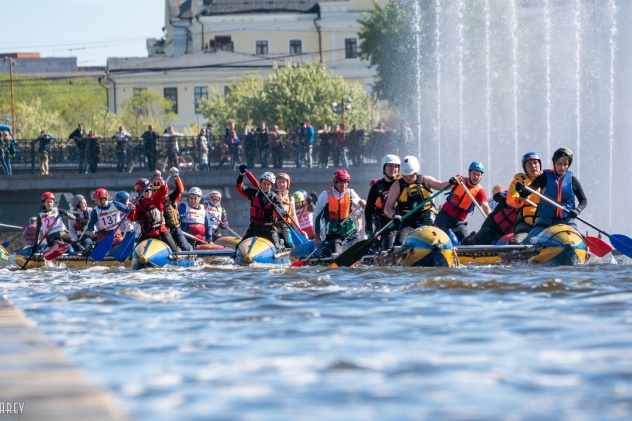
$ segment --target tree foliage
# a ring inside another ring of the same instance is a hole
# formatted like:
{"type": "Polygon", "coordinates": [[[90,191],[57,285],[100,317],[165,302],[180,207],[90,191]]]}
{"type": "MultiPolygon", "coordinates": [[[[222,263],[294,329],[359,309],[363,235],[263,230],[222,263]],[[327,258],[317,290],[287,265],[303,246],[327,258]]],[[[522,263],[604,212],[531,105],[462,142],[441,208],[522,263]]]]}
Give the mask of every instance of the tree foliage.
{"type": "Polygon", "coordinates": [[[377,67],[378,78],[374,90],[380,99],[388,100],[392,105],[402,110],[407,110],[410,105],[418,101],[419,91],[418,86],[423,86],[427,81],[430,68],[429,62],[431,55],[431,34],[418,28],[422,28],[422,22],[414,22],[415,15],[414,8],[418,8],[421,20],[434,21],[434,13],[432,2],[424,2],[417,0],[390,0],[383,9],[375,0],[374,9],[364,14],[359,22],[360,53],[361,58],[370,60],[371,64],[377,67]],[[421,74],[417,72],[418,58],[420,62],[421,74]],[[420,75],[422,80],[418,81],[420,75]]]}
{"type": "Polygon", "coordinates": [[[248,110],[250,110],[251,124],[256,124],[265,121],[269,127],[276,123],[283,130],[292,130],[303,121],[309,121],[316,125],[326,123],[331,125],[341,123],[341,116],[334,112],[333,102],[340,103],[342,99],[351,98],[351,109],[344,112],[347,125],[357,122],[363,127],[368,127],[370,123],[370,97],[359,85],[346,83],[344,79],[326,71],[324,64],[317,62],[299,65],[288,62],[284,66],[275,68],[270,76],[265,79],[257,74],[246,75],[240,80],[234,78],[228,86],[226,95],[222,96],[217,90],[210,89],[209,100],[203,100],[200,110],[207,120],[222,126],[233,120],[239,124],[246,124],[248,110]]]}

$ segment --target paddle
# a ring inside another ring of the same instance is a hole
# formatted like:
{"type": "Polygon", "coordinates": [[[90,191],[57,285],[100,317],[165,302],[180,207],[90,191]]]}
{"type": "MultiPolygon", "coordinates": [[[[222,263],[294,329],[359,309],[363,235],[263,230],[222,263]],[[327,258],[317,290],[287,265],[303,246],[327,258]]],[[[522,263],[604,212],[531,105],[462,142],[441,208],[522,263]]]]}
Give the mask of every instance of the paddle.
{"type": "MultiPolygon", "coordinates": [[[[392,219],[388,224],[381,228],[373,237],[359,241],[337,256],[331,266],[334,268],[344,266],[349,267],[362,258],[371,248],[374,242],[382,232],[394,227],[392,219]]],[[[402,216],[402,221],[424,206],[430,201],[445,191],[450,186],[446,186],[416,206],[409,212],[402,216]]]]}
{"type": "Polygon", "coordinates": [[[201,238],[193,235],[186,232],[182,231],[182,234],[186,237],[191,239],[197,242],[204,244],[212,244],[208,242],[207,242],[201,238]]]}
{"type": "Polygon", "coordinates": [[[10,244],[12,242],[18,238],[22,236],[22,232],[15,237],[8,241],[3,242],[1,245],[2,247],[7,248],[10,244]]]}
{"type": "Polygon", "coordinates": [[[13,228],[13,229],[22,230],[25,228],[23,227],[13,225],[1,224],[0,223],[0,227],[13,228]]]}
{"type": "MultiPolygon", "coordinates": [[[[578,216],[577,219],[587,225],[607,236],[610,240],[613,247],[626,256],[632,258],[632,240],[631,238],[621,234],[609,234],[578,216]]],[[[523,188],[529,192],[536,195],[559,209],[567,212],[568,210],[560,205],[556,202],[525,185],[523,188]]],[[[600,243],[596,242],[596,246],[600,246],[600,243]]],[[[592,248],[591,251],[595,252],[592,248]]]]}
{"type": "Polygon", "coordinates": [[[279,216],[281,221],[289,228],[292,238],[294,244],[298,245],[302,244],[308,240],[299,233],[295,232],[292,228],[290,224],[283,218],[284,212],[280,212],[276,205],[272,203],[265,193],[261,190],[260,186],[257,186],[257,190],[261,192],[265,198],[274,210],[279,216]]]}
{"type": "Polygon", "coordinates": [[[304,260],[300,260],[296,262],[295,262],[289,267],[298,267],[305,266],[309,260],[319,249],[320,248],[315,247],[315,248],[304,260]]]}
{"type": "Polygon", "coordinates": [[[209,215],[218,222],[231,232],[234,235],[239,239],[240,239],[241,241],[242,237],[229,227],[221,221],[213,214],[209,212],[209,215]]]}
{"type": "MultiPolygon", "coordinates": [[[[603,257],[612,251],[612,247],[611,247],[606,243],[602,240],[596,237],[590,236],[584,236],[585,241],[589,248],[592,253],[598,257],[603,257]]],[[[524,200],[532,206],[537,207],[537,204],[528,199],[524,200]]]]}
{"type": "Polygon", "coordinates": [[[481,205],[478,203],[473,195],[462,180],[459,180],[459,182],[462,187],[476,206],[480,212],[483,217],[483,218],[487,218],[487,216],[484,211],[481,205]]]}
{"type": "Polygon", "coordinates": [[[25,269],[27,265],[30,261],[48,234],[48,233],[60,218],[62,216],[60,212],[58,212],[58,214],[48,229],[44,234],[35,247],[32,248],[32,253],[21,268],[21,270],[25,270],[25,269]]]}
{"type": "MultiPolygon", "coordinates": [[[[91,257],[94,260],[98,261],[102,261],[111,249],[113,245],[116,233],[119,228],[125,221],[129,215],[131,211],[130,209],[121,220],[117,226],[111,232],[108,236],[103,238],[96,246],[92,252],[91,257]]],[[[144,193],[146,189],[151,186],[151,182],[155,176],[149,180],[149,184],[143,191],[139,193],[133,204],[136,205],[144,193]]],[[[127,256],[126,256],[123,261],[127,260],[127,256]]]]}

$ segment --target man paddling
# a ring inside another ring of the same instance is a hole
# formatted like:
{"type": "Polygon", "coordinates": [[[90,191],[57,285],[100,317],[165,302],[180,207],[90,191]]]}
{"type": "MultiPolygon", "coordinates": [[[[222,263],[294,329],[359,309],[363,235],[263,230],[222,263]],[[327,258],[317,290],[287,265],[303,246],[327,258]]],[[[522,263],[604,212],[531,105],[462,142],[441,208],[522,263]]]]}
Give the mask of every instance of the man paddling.
{"type": "Polygon", "coordinates": [[[472,200],[469,194],[465,191],[466,187],[481,207],[486,218],[492,212],[487,201],[487,196],[485,191],[480,184],[482,178],[484,173],[484,165],[479,161],[474,161],[469,166],[467,179],[460,176],[455,176],[459,183],[453,187],[439,213],[434,225],[447,233],[451,230],[455,235],[459,242],[468,236],[467,223],[465,220],[474,210],[476,205],[472,200]],[[464,187],[460,182],[463,181],[464,187]]]}
{"type": "Polygon", "coordinates": [[[134,209],[134,205],[130,204],[127,206],[115,201],[109,202],[109,192],[105,189],[101,188],[96,190],[92,197],[95,203],[95,205],[90,214],[90,220],[87,229],[91,237],[96,237],[97,243],[109,236],[116,228],[112,250],[116,248],[123,238],[118,226],[122,218],[121,214],[126,215],[129,211],[134,209]],[[94,233],[95,227],[97,231],[94,233]]]}
{"type": "MultiPolygon", "coordinates": [[[[569,169],[573,161],[574,155],[570,149],[563,147],[555,151],[552,158],[554,168],[545,170],[530,183],[529,187],[534,190],[542,189],[542,195],[556,202],[567,210],[563,211],[544,200],[539,201],[537,209],[537,219],[533,228],[525,238],[524,243],[533,245],[537,236],[545,229],[556,224],[565,224],[577,229],[575,219],[587,205],[587,199],[579,181],[569,169]]],[[[524,184],[520,182],[516,184],[516,189],[524,199],[532,193],[523,188],[524,184]]]]}
{"type": "MultiPolygon", "coordinates": [[[[384,208],[389,194],[389,190],[395,181],[401,177],[400,173],[401,159],[396,155],[388,154],[383,157],[382,162],[383,166],[382,171],[383,177],[371,185],[368,195],[365,211],[365,230],[368,238],[372,238],[377,231],[390,222],[390,218],[385,215],[384,208]]],[[[395,230],[389,230],[382,233],[379,241],[376,239],[376,250],[387,250],[392,247],[395,239],[395,230]]]]}
{"type": "MultiPolygon", "coordinates": [[[[205,207],[201,204],[202,192],[200,188],[196,187],[192,187],[188,193],[188,201],[178,204],[178,209],[179,217],[182,223],[182,229],[183,231],[200,238],[204,238],[205,241],[211,241],[212,237],[212,221],[210,216],[207,212],[205,207]]],[[[190,244],[194,244],[196,240],[189,239],[190,244]]]]}
{"type": "Polygon", "coordinates": [[[524,173],[520,173],[516,174],[509,188],[507,198],[507,204],[519,210],[514,231],[514,235],[508,244],[521,244],[534,226],[536,218],[537,205],[541,199],[533,193],[526,198],[521,197],[516,188],[516,183],[531,183],[542,173],[541,160],[535,152],[529,152],[522,157],[522,166],[524,173]]]}
{"type": "Polygon", "coordinates": [[[349,189],[350,177],[349,173],[345,170],[339,169],[334,172],[332,188],[322,192],[318,198],[314,214],[316,217],[314,225],[315,231],[315,241],[317,249],[323,247],[323,242],[320,235],[321,225],[321,220],[326,220],[326,238],[327,244],[326,248],[322,254],[323,258],[335,253],[340,253],[345,242],[351,244],[357,240],[358,236],[356,229],[355,223],[351,215],[358,208],[366,206],[366,202],[359,197],[353,189],[349,189]]]}
{"type": "Polygon", "coordinates": [[[431,189],[440,190],[452,184],[459,184],[454,176],[450,181],[442,182],[431,176],[419,174],[420,166],[417,158],[413,156],[405,156],[400,171],[402,178],[396,181],[390,188],[384,211],[386,217],[393,219],[394,224],[399,231],[394,244],[401,245],[406,237],[417,228],[426,225],[433,225],[434,220],[433,205],[432,201],[428,201],[422,208],[402,221],[402,216],[408,213],[420,203],[429,198],[432,194],[431,189]]]}

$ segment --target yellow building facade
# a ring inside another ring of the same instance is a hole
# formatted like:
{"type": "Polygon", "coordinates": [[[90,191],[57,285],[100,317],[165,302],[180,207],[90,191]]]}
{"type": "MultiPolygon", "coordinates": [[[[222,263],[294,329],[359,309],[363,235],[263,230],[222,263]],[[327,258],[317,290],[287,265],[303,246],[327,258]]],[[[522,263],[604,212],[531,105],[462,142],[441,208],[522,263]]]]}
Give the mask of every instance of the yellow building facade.
{"type": "MultiPolygon", "coordinates": [[[[282,65],[287,59],[296,62],[307,62],[317,59],[323,60],[327,68],[351,83],[357,83],[369,90],[376,75],[375,69],[370,67],[368,62],[359,58],[358,18],[373,7],[373,0],[296,1],[242,0],[165,0],[165,36],[162,40],[147,39],[148,58],[109,58],[105,77],[100,81],[108,87],[110,111],[120,112],[122,102],[140,89],[149,89],[174,101],[177,120],[173,122],[175,128],[184,128],[199,119],[195,112],[197,99],[208,96],[208,88],[215,88],[221,93],[232,79],[253,72],[265,75],[271,73],[274,64],[282,65]]],[[[377,3],[385,4],[387,0],[381,0],[377,3]]]]}

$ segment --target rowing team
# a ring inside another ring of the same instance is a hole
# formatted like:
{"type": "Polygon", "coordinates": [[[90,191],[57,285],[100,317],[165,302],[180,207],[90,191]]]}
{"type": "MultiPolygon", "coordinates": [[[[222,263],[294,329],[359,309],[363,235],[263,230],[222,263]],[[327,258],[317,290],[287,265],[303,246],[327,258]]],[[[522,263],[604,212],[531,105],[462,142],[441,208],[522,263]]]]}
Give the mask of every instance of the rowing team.
{"type": "MultiPolygon", "coordinates": [[[[469,167],[467,177],[456,175],[445,182],[421,173],[418,158],[407,155],[402,162],[396,155],[385,155],[382,161],[382,178],[373,182],[366,202],[349,187],[350,175],[346,170],[335,170],[331,188],[321,192],[314,206],[304,190],[289,194],[291,180],[289,174],[264,172],[258,180],[242,164],[237,181],[237,191],[250,201],[250,225],[243,239],[259,236],[270,240],[279,252],[306,238],[315,239],[317,248],[325,247],[323,256],[339,253],[344,245],[354,243],[359,237],[354,216],[356,210],[365,209],[365,233],[371,238],[380,230],[374,251],[387,250],[401,244],[406,236],[418,227],[432,225],[455,235],[457,240],[473,244],[491,244],[496,237],[513,233],[512,244],[531,243],[540,231],[549,226],[561,223],[576,227],[574,220],[587,204],[581,185],[569,170],[574,154],[567,148],[560,148],[553,155],[553,168],[543,171],[541,159],[533,152],[525,154],[522,160],[523,173],[516,174],[507,191],[495,193],[493,200],[499,204],[492,211],[480,182],[484,173],[484,164],[475,160],[469,167]],[[468,236],[465,219],[478,207],[487,216],[480,230],[468,236]],[[443,205],[438,210],[430,199],[433,190],[443,190],[451,188],[443,205]],[[523,187],[528,183],[530,187],[564,207],[563,211],[543,201],[523,187]],[[244,176],[248,178],[253,187],[244,186],[244,176]],[[393,220],[393,229],[383,229],[393,220]]],[[[95,207],[91,210],[82,196],[75,196],[72,201],[73,210],[69,213],[54,207],[55,196],[49,191],[42,196],[43,207],[37,222],[35,240],[43,232],[49,244],[74,243],[79,252],[115,232],[114,248],[126,234],[134,231],[139,240],[159,238],[173,250],[191,250],[195,240],[188,240],[183,233],[211,242],[221,236],[220,229],[229,229],[225,211],[221,205],[221,192],[212,190],[207,204],[201,204],[202,192],[195,186],[188,191],[188,201],[178,204],[184,190],[177,168],[171,168],[171,174],[177,186],[171,194],[159,171],[155,172],[155,182],[140,178],[134,186],[138,196],[133,204],[126,192],[119,192],[111,203],[106,189],[97,189],[93,196],[95,207]],[[69,219],[72,235],[66,228],[59,216],[69,219]]]]}
{"type": "MultiPolygon", "coordinates": [[[[559,148],[553,155],[553,168],[542,171],[542,162],[538,155],[532,152],[525,154],[522,160],[523,173],[516,174],[508,190],[494,195],[495,207],[493,211],[488,203],[486,194],[480,183],[484,173],[484,165],[476,160],[469,167],[467,177],[456,175],[447,181],[440,181],[431,176],[421,174],[418,158],[407,155],[402,162],[398,156],[389,154],[383,157],[382,178],[373,182],[366,201],[361,199],[349,186],[350,176],[346,170],[335,170],[331,187],[321,193],[316,203],[313,224],[317,248],[326,247],[320,255],[325,257],[341,251],[343,245],[355,242],[359,236],[353,216],[354,212],[360,208],[365,208],[365,230],[369,239],[379,232],[374,251],[386,251],[402,243],[406,236],[420,226],[433,225],[447,232],[451,231],[459,242],[466,240],[470,244],[491,244],[495,239],[507,234],[514,234],[511,244],[534,243],[535,237],[549,225],[564,224],[577,228],[574,220],[588,204],[581,185],[569,170],[574,154],[567,148],[559,148]],[[468,235],[465,219],[478,207],[486,218],[480,231],[468,235]],[[451,186],[444,204],[437,210],[430,199],[433,190],[444,190],[451,186]],[[562,206],[564,211],[529,193],[531,188],[562,206]],[[529,184],[530,190],[524,188],[525,184],[529,184]],[[387,228],[392,219],[392,229],[387,228]]],[[[237,181],[237,190],[251,202],[250,226],[245,237],[262,236],[270,240],[280,250],[279,233],[287,246],[288,231],[292,231],[291,224],[296,223],[293,212],[280,210],[294,208],[284,206],[288,203],[285,191],[289,185],[289,177],[285,174],[274,175],[266,171],[258,181],[242,164],[237,181]],[[255,187],[243,187],[244,175],[255,187]],[[283,215],[284,227],[279,227],[276,215],[283,215]],[[280,184],[278,178],[286,179],[280,184]],[[276,185],[277,193],[271,190],[276,185]]]]}

